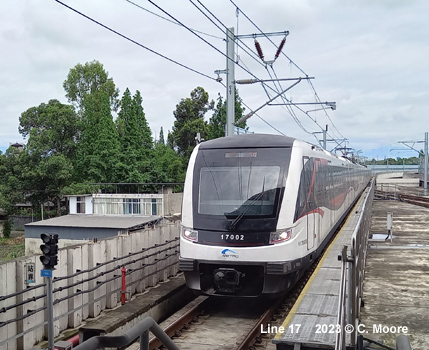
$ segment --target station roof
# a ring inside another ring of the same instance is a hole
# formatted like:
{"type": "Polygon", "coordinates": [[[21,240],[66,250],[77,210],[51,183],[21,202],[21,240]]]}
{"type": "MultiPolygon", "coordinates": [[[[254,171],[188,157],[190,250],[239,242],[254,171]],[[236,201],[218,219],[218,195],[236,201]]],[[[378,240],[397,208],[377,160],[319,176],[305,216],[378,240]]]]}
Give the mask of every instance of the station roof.
{"type": "Polygon", "coordinates": [[[24,226],[65,227],[96,228],[130,229],[158,222],[162,218],[159,216],[147,216],[125,215],[100,215],[78,214],[71,214],[63,216],[39,221],[27,224],[24,226]]]}

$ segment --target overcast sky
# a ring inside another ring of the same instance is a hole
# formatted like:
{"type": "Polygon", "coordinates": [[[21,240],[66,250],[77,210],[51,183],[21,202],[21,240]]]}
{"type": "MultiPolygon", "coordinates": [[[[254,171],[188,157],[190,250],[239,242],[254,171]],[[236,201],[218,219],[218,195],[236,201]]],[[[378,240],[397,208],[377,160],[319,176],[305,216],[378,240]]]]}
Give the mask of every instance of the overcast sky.
{"type": "MultiPolygon", "coordinates": [[[[0,0],[0,45],[1,49],[0,82],[0,150],[4,151],[13,142],[24,142],[18,131],[20,114],[29,108],[54,99],[67,103],[62,85],[70,69],[77,64],[99,60],[122,94],[127,87],[134,93],[138,89],[143,97],[143,107],[154,136],[158,135],[162,126],[165,133],[172,128],[174,121],[173,111],[182,98],[187,98],[195,87],[201,86],[209,93],[210,99],[216,99],[219,93],[225,97],[225,88],[216,81],[214,71],[226,69],[224,27],[235,27],[235,34],[242,35],[263,32],[289,32],[282,55],[269,67],[256,58],[253,38],[242,39],[237,48],[240,66],[236,66],[236,80],[252,78],[251,74],[261,79],[280,78],[315,77],[311,82],[321,101],[336,102],[337,109],[326,114],[322,111],[310,112],[309,116],[295,109],[294,118],[284,106],[266,106],[248,120],[250,131],[257,133],[285,134],[317,144],[317,138],[312,133],[329,124],[329,138],[348,138],[350,146],[370,157],[406,157],[418,154],[413,151],[404,151],[399,141],[423,140],[428,115],[429,89],[428,77],[429,59],[429,2],[425,0],[234,0],[234,4],[228,0],[156,0],[156,4],[187,27],[205,33],[200,35],[211,46],[185,28],[167,21],[147,11],[172,19],[149,1],[133,0],[141,8],[125,0],[63,0],[66,4],[155,52],[203,74],[198,74],[171,62],[119,36],[52,0],[0,0]],[[216,26],[199,11],[194,4],[201,8],[203,3],[216,18],[204,11],[221,29],[216,26]]],[[[239,93],[247,107],[246,112],[257,109],[276,94],[272,84],[264,90],[260,84],[238,85],[239,93]]],[[[312,86],[304,80],[286,93],[287,98],[296,103],[317,102],[312,86]]],[[[274,58],[276,47],[265,38],[259,38],[266,61],[274,58]]],[[[321,107],[313,105],[299,105],[305,111],[321,107]]],[[[278,46],[283,35],[269,37],[278,46]]],[[[283,80],[279,88],[285,89],[293,83],[283,80]]],[[[414,144],[415,149],[423,149],[423,144],[414,144]]],[[[335,143],[328,143],[328,149],[334,148],[335,143]]]]}

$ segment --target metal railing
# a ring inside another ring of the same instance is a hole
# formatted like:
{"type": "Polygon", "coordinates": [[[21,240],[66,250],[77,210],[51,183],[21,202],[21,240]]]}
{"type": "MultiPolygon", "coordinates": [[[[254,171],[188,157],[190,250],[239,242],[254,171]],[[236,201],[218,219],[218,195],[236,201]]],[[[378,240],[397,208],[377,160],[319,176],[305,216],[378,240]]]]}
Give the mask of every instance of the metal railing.
{"type": "Polygon", "coordinates": [[[371,206],[374,195],[374,180],[371,180],[370,186],[365,198],[358,220],[351,237],[350,256],[348,254],[348,246],[344,246],[338,258],[342,262],[341,275],[339,298],[339,309],[337,317],[337,324],[340,325],[341,332],[337,333],[336,338],[335,350],[342,350],[346,348],[346,335],[345,328],[346,323],[353,326],[353,330],[350,335],[351,337],[350,341],[352,346],[356,346],[358,321],[360,314],[360,307],[362,296],[362,290],[364,275],[364,270],[367,252],[368,234],[370,229],[371,217],[371,206]]]}
{"type": "Polygon", "coordinates": [[[157,337],[168,350],[179,350],[179,349],[170,338],[155,321],[152,317],[148,317],[124,334],[119,336],[96,336],[89,339],[74,348],[76,350],[94,350],[102,348],[119,348],[127,346],[134,342],[138,337],[140,342],[140,350],[149,350],[149,330],[157,337]]]}

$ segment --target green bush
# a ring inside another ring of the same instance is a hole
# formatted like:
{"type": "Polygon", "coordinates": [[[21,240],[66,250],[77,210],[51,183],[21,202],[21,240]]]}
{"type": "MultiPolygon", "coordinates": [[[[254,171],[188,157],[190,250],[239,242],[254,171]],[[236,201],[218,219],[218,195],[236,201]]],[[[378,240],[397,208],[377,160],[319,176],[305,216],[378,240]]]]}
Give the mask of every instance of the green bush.
{"type": "Polygon", "coordinates": [[[9,220],[8,220],[4,222],[3,229],[3,236],[6,238],[10,238],[11,233],[12,229],[12,222],[9,220]]]}

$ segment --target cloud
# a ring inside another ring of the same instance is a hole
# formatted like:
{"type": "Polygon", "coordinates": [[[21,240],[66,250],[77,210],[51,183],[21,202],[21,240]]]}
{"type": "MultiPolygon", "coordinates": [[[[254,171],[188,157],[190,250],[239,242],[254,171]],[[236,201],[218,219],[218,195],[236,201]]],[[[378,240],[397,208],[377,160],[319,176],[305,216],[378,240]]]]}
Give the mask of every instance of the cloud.
{"type": "MultiPolygon", "coordinates": [[[[243,12],[236,17],[235,7],[229,0],[203,2],[215,17],[208,15],[219,26],[235,27],[237,34],[250,34],[260,32],[246,17],[245,13],[263,32],[290,31],[283,51],[293,62],[281,55],[271,68],[265,67],[255,55],[250,57],[247,52],[255,52],[253,38],[244,38],[237,48],[240,60],[236,68],[236,79],[251,78],[248,69],[256,76],[263,79],[298,77],[307,74],[315,78],[312,82],[321,101],[336,101],[337,109],[327,118],[323,111],[309,113],[322,128],[326,123],[334,136],[349,138],[351,146],[361,149],[377,148],[405,138],[418,139],[423,137],[429,91],[426,76],[428,51],[427,40],[429,3],[423,0],[390,0],[350,2],[341,0],[234,1],[243,12]]],[[[0,43],[2,50],[0,97],[0,150],[21,139],[18,133],[19,116],[25,110],[53,98],[66,102],[62,85],[70,69],[78,63],[100,60],[122,93],[128,87],[132,93],[139,89],[143,98],[143,106],[151,129],[157,134],[162,126],[166,132],[174,123],[173,111],[182,98],[187,98],[194,87],[203,86],[214,100],[220,92],[225,97],[225,88],[215,81],[189,71],[150,52],[105,29],[55,2],[14,2],[6,0],[0,3],[0,43]]],[[[226,69],[224,34],[189,2],[162,1],[157,4],[186,25],[216,37],[199,34],[214,47],[207,44],[186,29],[168,22],[124,1],[93,1],[75,0],[65,2],[94,19],[163,55],[214,78],[214,70],[226,69]]],[[[297,112],[293,117],[284,106],[266,106],[258,114],[264,121],[255,115],[247,122],[253,132],[277,133],[276,129],[287,135],[316,142],[320,128],[307,115],[297,112]],[[302,129],[293,118],[302,123],[302,129]]],[[[238,86],[243,101],[248,105],[247,112],[266,103],[276,92],[257,84],[238,86]]],[[[317,101],[309,82],[304,81],[286,93],[295,102],[317,101]]],[[[276,49],[266,38],[258,38],[267,58],[273,57],[276,49]]],[[[149,4],[137,2],[142,6],[167,18],[167,15],[149,4]]],[[[278,44],[283,36],[272,36],[271,40],[278,44]]],[[[285,89],[290,82],[282,82],[278,89],[285,89]]],[[[309,105],[304,110],[315,109],[309,105]]]]}

